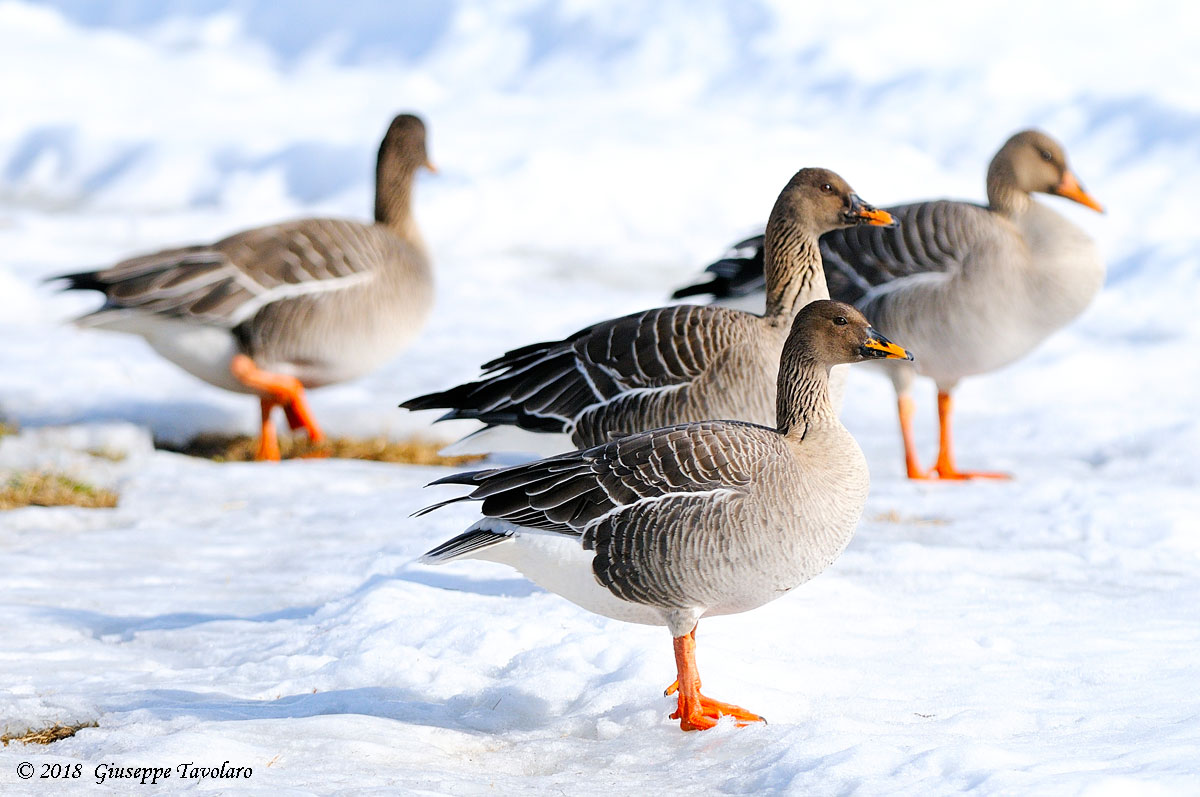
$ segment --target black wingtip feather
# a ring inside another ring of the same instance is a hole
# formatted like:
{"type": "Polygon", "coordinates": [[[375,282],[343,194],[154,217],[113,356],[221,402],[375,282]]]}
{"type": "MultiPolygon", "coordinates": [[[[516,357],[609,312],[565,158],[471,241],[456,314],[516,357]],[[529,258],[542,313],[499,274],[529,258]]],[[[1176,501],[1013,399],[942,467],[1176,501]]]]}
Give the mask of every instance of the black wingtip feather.
{"type": "Polygon", "coordinates": [[[399,407],[412,411],[436,409],[454,408],[462,399],[463,394],[470,388],[471,383],[460,385],[450,389],[422,395],[400,402],[399,407]]]}
{"type": "Polygon", "coordinates": [[[710,295],[714,300],[739,298],[762,288],[764,283],[763,273],[764,265],[764,236],[758,235],[741,241],[734,245],[728,255],[708,265],[705,269],[705,273],[713,275],[709,281],[686,286],[674,292],[672,298],[679,299],[700,295],[710,295]]]}
{"type": "Polygon", "coordinates": [[[718,296],[722,296],[726,295],[728,288],[728,280],[719,277],[715,277],[707,282],[701,282],[681,288],[672,293],[671,299],[681,299],[693,296],[711,294],[718,296]]]}
{"type": "Polygon", "coordinates": [[[470,495],[464,495],[441,501],[418,510],[412,513],[410,517],[414,518],[421,517],[447,505],[463,501],[471,500],[470,495]]]}
{"type": "Polygon", "coordinates": [[[445,476],[428,483],[426,487],[447,484],[477,485],[484,479],[476,477],[485,477],[495,472],[500,469],[494,468],[489,469],[482,469],[474,471],[459,472],[445,476]]]}
{"type": "Polygon", "coordinates": [[[473,529],[465,532],[439,545],[422,555],[417,561],[426,564],[435,564],[451,560],[504,541],[514,536],[511,531],[499,532],[483,529],[473,529]]]}
{"type": "Polygon", "coordinates": [[[59,291],[78,290],[94,290],[106,293],[108,285],[100,279],[97,271],[89,271],[76,273],[53,275],[42,279],[43,284],[57,282],[65,283],[59,287],[59,291]]]}

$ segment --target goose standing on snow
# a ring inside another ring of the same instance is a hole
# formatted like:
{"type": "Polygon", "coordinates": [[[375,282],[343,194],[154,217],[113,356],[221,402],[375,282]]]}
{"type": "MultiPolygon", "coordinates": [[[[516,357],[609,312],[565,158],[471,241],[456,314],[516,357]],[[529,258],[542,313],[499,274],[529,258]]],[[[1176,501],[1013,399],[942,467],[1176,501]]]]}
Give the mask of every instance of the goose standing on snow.
{"type": "Polygon", "coordinates": [[[848,544],[862,511],[870,483],[866,463],[857,444],[839,420],[828,395],[831,366],[879,358],[912,358],[908,353],[873,330],[861,313],[849,305],[824,299],[807,305],[796,317],[784,346],[778,370],[777,425],[773,428],[735,421],[704,421],[642,432],[588,449],[508,468],[459,474],[433,483],[471,485],[472,493],[428,507],[419,514],[459,500],[481,500],[484,518],[459,536],[427,552],[421,561],[437,564],[471,557],[509,564],[540,585],[593,612],[622,621],[667,626],[673,638],[677,670],[678,709],[673,715],[684,730],[711,728],[722,715],[731,715],[741,724],[762,720],[755,713],[702,696],[694,656],[696,625],[701,617],[749,611],[782,595],[826,569],[848,544]]]}
{"type": "MultiPolygon", "coordinates": [[[[897,230],[857,229],[831,232],[820,240],[830,296],[857,305],[879,329],[914,346],[922,354],[916,372],[936,380],[941,440],[935,467],[926,473],[919,465],[911,425],[914,408],[911,392],[912,366],[888,364],[897,395],[908,478],[964,479],[978,477],[1008,478],[1006,474],[960,471],[955,462],[951,432],[952,392],[962,378],[995,370],[1024,356],[1048,336],[1081,314],[1102,286],[1106,268],[1093,242],[1081,229],[1030,197],[1033,192],[1056,194],[1103,212],[1069,169],[1063,147],[1046,134],[1029,129],[1011,137],[992,160],[987,176],[988,206],[954,201],[929,201],[888,208],[901,224],[897,230]]],[[[676,291],[675,298],[709,293],[732,305],[745,306],[762,286],[763,235],[737,243],[729,256],[711,265],[712,280],[676,291]]]]}
{"type": "Polygon", "coordinates": [[[303,390],[362,376],[398,353],[422,327],[432,302],[433,288],[429,258],[411,212],[412,187],[418,167],[434,170],[426,154],[426,127],[418,117],[404,113],[393,120],[378,151],[375,224],[333,219],[305,219],[244,231],[212,244],[173,249],[129,259],[106,269],[51,278],[68,280],[66,288],[100,290],[108,299],[100,309],[77,320],[78,325],[140,334],[164,357],[214,386],[260,396],[262,423],[258,459],[279,460],[278,441],[269,414],[281,405],[292,429],[304,428],[314,443],[324,438],[308,407],[303,390]]]}
{"type": "Polygon", "coordinates": [[[794,315],[812,299],[828,298],[817,241],[822,232],[846,226],[893,224],[891,216],[864,203],[841,177],[826,169],[807,168],[796,173],[777,198],[767,229],[768,299],[765,316],[709,306],[676,306],[651,310],[596,324],[560,341],[535,344],[511,351],[484,365],[485,379],[403,402],[405,409],[449,409],[440,420],[467,418],[482,420],[488,427],[454,447],[458,453],[483,452],[505,447],[551,453],[599,444],[617,436],[678,423],[717,418],[734,418],[765,424],[773,423],[775,412],[775,381],[780,354],[794,315]]]}

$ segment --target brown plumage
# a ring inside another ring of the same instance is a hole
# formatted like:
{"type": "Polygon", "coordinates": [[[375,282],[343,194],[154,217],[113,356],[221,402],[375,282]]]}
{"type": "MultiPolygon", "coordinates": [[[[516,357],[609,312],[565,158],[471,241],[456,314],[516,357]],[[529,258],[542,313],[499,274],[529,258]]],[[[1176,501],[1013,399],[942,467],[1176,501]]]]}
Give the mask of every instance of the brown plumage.
{"type": "Polygon", "coordinates": [[[269,416],[272,407],[283,404],[293,429],[303,425],[315,440],[322,436],[305,405],[302,389],[350,379],[367,373],[398,352],[421,328],[432,302],[432,276],[428,256],[411,211],[413,182],[418,168],[432,168],[427,157],[425,126],[418,117],[404,113],[393,120],[379,149],[374,224],[334,219],[305,219],[244,231],[212,244],[177,248],[132,258],[105,269],[57,277],[67,281],[66,289],[102,290],[107,300],[100,309],[79,319],[78,324],[141,334],[163,356],[209,383],[230,390],[260,395],[263,409],[262,459],[279,457],[269,416]]]}
{"type": "MultiPolygon", "coordinates": [[[[799,170],[780,193],[771,215],[768,276],[771,298],[765,317],[716,307],[678,306],[651,310],[596,324],[562,340],[518,348],[484,365],[485,379],[405,401],[406,409],[449,409],[442,419],[475,418],[493,427],[514,426],[525,431],[550,434],[549,442],[527,439],[530,450],[549,452],[600,443],[612,437],[670,424],[714,418],[734,418],[770,424],[775,413],[775,379],[780,353],[794,314],[810,300],[827,297],[817,244],[818,236],[831,229],[864,224],[889,224],[892,218],[864,203],[841,177],[824,168],[799,170]]],[[[487,450],[487,430],[478,439],[487,450]]]]}
{"type": "Polygon", "coordinates": [[[484,518],[463,534],[427,552],[422,561],[440,563],[461,558],[477,558],[511,564],[537,583],[591,611],[620,620],[668,626],[677,646],[680,693],[678,717],[684,730],[709,727],[724,713],[752,722],[757,716],[700,696],[689,652],[700,617],[746,611],[776,598],[824,570],[848,544],[865,500],[870,479],[860,449],[840,422],[829,398],[829,371],[835,364],[911,356],[875,332],[857,309],[827,299],[809,304],[797,315],[785,343],[777,371],[778,403],[774,428],[736,421],[704,421],[642,432],[595,447],[509,468],[460,474],[434,483],[470,485],[472,493],[423,510],[462,500],[479,500],[484,518]]]}
{"type": "MultiPolygon", "coordinates": [[[[1104,282],[1105,266],[1093,242],[1082,230],[1031,197],[1032,193],[1054,193],[1098,211],[1102,208],[1081,186],[1069,168],[1063,147],[1046,133],[1030,129],[1013,135],[991,160],[987,175],[987,206],[941,199],[887,208],[901,224],[895,229],[859,228],[829,232],[819,241],[831,297],[857,305],[880,330],[904,340],[923,354],[915,371],[933,379],[938,386],[941,433],[938,460],[931,472],[920,469],[911,430],[913,367],[892,364],[888,368],[897,392],[908,475],[912,478],[963,478],[1004,475],[958,470],[954,460],[950,426],[951,393],[962,378],[995,370],[1022,357],[1085,309],[1104,282]]],[[[740,254],[712,265],[713,281],[677,291],[677,297],[711,293],[741,307],[751,299],[765,244],[762,237],[739,243],[740,254]]]]}

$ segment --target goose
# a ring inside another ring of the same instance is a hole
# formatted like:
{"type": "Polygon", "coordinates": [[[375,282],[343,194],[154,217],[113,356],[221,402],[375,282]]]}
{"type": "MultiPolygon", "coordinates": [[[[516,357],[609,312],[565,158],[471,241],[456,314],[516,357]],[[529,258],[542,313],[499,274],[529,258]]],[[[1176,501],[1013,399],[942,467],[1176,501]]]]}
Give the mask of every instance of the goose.
{"type": "Polygon", "coordinates": [[[745,612],[775,599],[827,569],[848,544],[862,511],[869,487],[867,464],[856,442],[839,420],[828,393],[831,366],[880,358],[912,359],[912,355],[876,332],[852,305],[819,299],[797,313],[779,359],[776,425],[770,427],[739,421],[701,421],[642,432],[590,448],[511,467],[456,474],[432,483],[472,486],[472,492],[424,508],[419,515],[458,501],[478,500],[484,517],[460,535],[428,551],[419,561],[431,565],[472,558],[508,564],[536,583],[590,611],[617,620],[667,627],[673,639],[678,679],[665,693],[677,693],[677,710],[671,715],[684,731],[710,728],[725,714],[741,725],[763,720],[759,715],[702,695],[694,654],[697,623],[702,617],[745,612]]]}
{"type": "MultiPolygon", "coordinates": [[[[1026,130],[1011,136],[991,161],[987,175],[987,206],[948,200],[926,201],[886,209],[900,222],[899,230],[840,230],[823,236],[821,248],[830,296],[857,305],[880,330],[908,342],[923,354],[914,366],[887,364],[896,392],[907,474],[910,479],[1010,478],[1006,473],[960,470],[956,464],[952,436],[952,394],[961,378],[994,371],[1019,359],[1083,312],[1104,283],[1105,265],[1094,242],[1075,225],[1030,196],[1034,191],[1062,196],[1101,213],[1103,209],[1069,169],[1063,146],[1042,131],[1026,130]],[[939,451],[932,470],[921,469],[912,428],[915,406],[911,393],[914,371],[935,381],[938,393],[939,451]]],[[[761,306],[763,235],[736,243],[726,257],[710,266],[711,280],[675,291],[674,298],[708,294],[734,307],[761,306]]]]}
{"type": "Polygon", "coordinates": [[[419,117],[403,113],[392,120],[378,152],[374,224],[322,217],[297,220],[239,232],[212,244],[176,248],[128,259],[107,268],[50,278],[67,281],[64,290],[98,290],[107,297],[103,307],[74,321],[78,326],[121,331],[142,336],[160,355],[214,386],[260,397],[261,432],[257,454],[259,460],[279,460],[279,445],[270,414],[281,405],[292,430],[304,428],[314,443],[325,439],[306,402],[304,389],[349,380],[373,370],[399,352],[421,330],[432,303],[433,287],[429,257],[411,211],[413,183],[418,168],[436,171],[426,155],[426,127],[419,117]]]}
{"type": "Polygon", "coordinates": [[[773,208],[767,230],[768,300],[764,316],[710,306],[682,305],[654,309],[595,324],[561,340],[519,347],[483,365],[483,379],[405,401],[401,406],[411,410],[448,409],[439,420],[472,418],[488,426],[449,449],[455,453],[483,453],[501,448],[547,454],[599,444],[613,437],[671,424],[715,418],[735,418],[765,424],[774,423],[775,381],[780,352],[796,312],[811,300],[828,297],[817,242],[822,232],[841,227],[893,224],[892,216],[865,203],[840,176],[826,169],[808,168],[798,171],[782,190],[773,208]]]}

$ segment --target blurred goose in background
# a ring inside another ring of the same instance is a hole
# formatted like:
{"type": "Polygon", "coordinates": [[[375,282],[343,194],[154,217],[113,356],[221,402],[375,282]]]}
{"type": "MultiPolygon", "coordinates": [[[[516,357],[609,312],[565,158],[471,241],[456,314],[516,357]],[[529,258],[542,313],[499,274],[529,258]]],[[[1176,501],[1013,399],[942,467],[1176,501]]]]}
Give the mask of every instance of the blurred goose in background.
{"type": "MultiPolygon", "coordinates": [[[[856,229],[831,232],[820,239],[830,296],[857,305],[880,330],[912,345],[922,356],[914,368],[937,384],[940,428],[939,454],[932,470],[924,471],[919,464],[912,431],[911,366],[887,364],[895,387],[908,476],[913,479],[1007,478],[1007,474],[960,471],[955,462],[951,432],[952,392],[962,378],[995,370],[1024,356],[1048,336],[1081,314],[1104,283],[1105,266],[1094,243],[1081,229],[1030,197],[1033,192],[1056,194],[1103,213],[1102,206],[1085,191],[1069,168],[1062,145],[1041,131],[1027,130],[1012,136],[992,159],[987,175],[988,206],[956,201],[926,201],[886,209],[901,223],[897,230],[856,229]]],[[[760,236],[737,243],[727,257],[711,265],[712,280],[676,291],[675,298],[710,294],[718,301],[745,306],[761,288],[765,239],[760,236]]]]}
{"type": "Polygon", "coordinates": [[[590,326],[563,340],[529,345],[484,364],[485,378],[403,402],[409,410],[449,409],[439,420],[473,418],[489,426],[448,449],[456,453],[480,453],[503,449],[551,453],[599,444],[617,436],[678,423],[727,417],[767,424],[775,419],[775,381],[780,353],[796,312],[813,299],[828,298],[817,241],[822,232],[841,227],[893,224],[891,216],[864,203],[841,177],[827,169],[807,168],[796,173],[778,196],[767,227],[767,308],[763,316],[718,307],[686,305],[649,310],[590,326]]]}
{"type": "Polygon", "coordinates": [[[782,595],[826,569],[849,543],[870,487],[867,465],[857,444],[839,420],[829,396],[829,371],[834,364],[912,356],[873,330],[863,315],[849,305],[822,299],[799,311],[784,345],[777,372],[777,413],[774,428],[734,421],[703,421],[634,434],[593,448],[507,468],[458,474],[433,483],[471,485],[473,492],[423,509],[418,515],[461,500],[480,500],[484,518],[460,535],[426,553],[421,561],[434,564],[470,558],[510,564],[536,583],[590,611],[621,621],[667,626],[673,638],[678,680],[666,692],[678,692],[676,718],[683,730],[707,729],[727,714],[740,724],[762,720],[752,712],[702,696],[694,655],[696,626],[701,617],[749,611],[782,595]]]}
{"type": "Polygon", "coordinates": [[[303,219],[240,232],[211,245],[189,246],[132,258],[105,269],[55,277],[67,281],[66,289],[99,290],[107,297],[102,308],[75,321],[81,326],[141,334],[159,354],[218,388],[260,396],[262,421],[258,460],[279,460],[278,440],[269,414],[281,405],[292,429],[304,428],[314,443],[325,438],[307,406],[303,389],[353,379],[378,367],[402,349],[422,327],[432,304],[433,286],[429,259],[411,211],[413,183],[418,168],[434,169],[427,157],[425,124],[417,117],[406,113],[393,119],[378,152],[374,225],[335,219],[303,219]]]}

